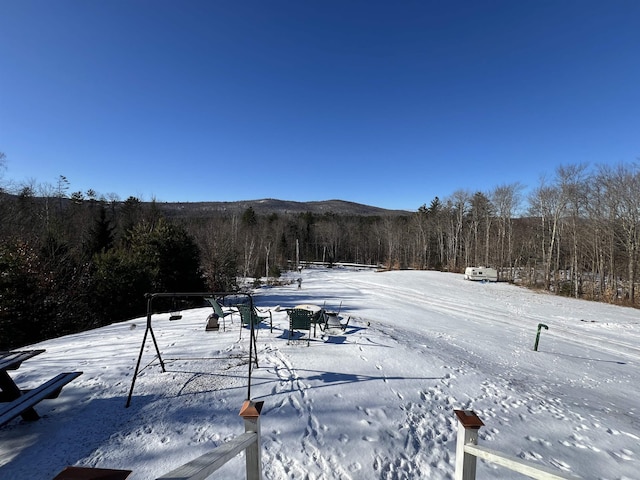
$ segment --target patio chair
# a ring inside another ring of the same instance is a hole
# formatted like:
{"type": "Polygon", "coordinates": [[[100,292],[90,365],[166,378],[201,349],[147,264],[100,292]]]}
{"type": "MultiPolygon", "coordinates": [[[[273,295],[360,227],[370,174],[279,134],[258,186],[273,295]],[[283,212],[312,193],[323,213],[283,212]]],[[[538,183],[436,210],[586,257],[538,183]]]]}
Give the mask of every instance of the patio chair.
{"type": "MultiPolygon", "coordinates": [[[[205,297],[205,299],[212,307],[215,315],[217,315],[218,319],[222,319],[223,327],[223,331],[226,331],[226,326],[225,319],[227,316],[231,316],[231,323],[233,323],[233,314],[238,312],[237,310],[232,308],[232,309],[225,312],[219,302],[213,297],[205,297]]],[[[206,330],[210,330],[215,329],[208,326],[206,330]]]]}
{"type": "Polygon", "coordinates": [[[253,323],[254,327],[258,326],[261,323],[267,319],[269,319],[270,332],[272,333],[273,329],[272,316],[271,311],[267,310],[260,310],[255,307],[248,304],[239,304],[235,306],[238,310],[241,317],[241,323],[240,338],[242,334],[242,328],[245,326],[249,326],[253,323]],[[260,315],[260,313],[268,313],[268,315],[260,315]]]}
{"type": "Polygon", "coordinates": [[[325,312],[324,308],[314,304],[301,304],[294,307],[294,309],[301,310],[305,310],[311,313],[311,318],[310,320],[314,330],[313,336],[316,337],[317,326],[320,326],[321,332],[324,328],[325,320],[325,312]]]}
{"type": "Polygon", "coordinates": [[[294,331],[308,330],[307,339],[307,346],[310,346],[311,326],[316,315],[314,312],[306,309],[298,309],[294,308],[292,309],[287,309],[289,320],[288,339],[287,344],[290,344],[294,331]]]}
{"type": "Polygon", "coordinates": [[[316,337],[316,326],[319,326],[321,331],[323,331],[325,327],[326,323],[326,315],[324,309],[320,309],[322,310],[316,312],[312,312],[311,323],[313,324],[314,332],[313,336],[316,337]]]}
{"type": "Polygon", "coordinates": [[[345,331],[352,317],[348,317],[346,322],[342,322],[343,318],[334,312],[325,312],[325,319],[323,331],[326,331],[330,329],[340,329],[343,331],[345,331]]]}

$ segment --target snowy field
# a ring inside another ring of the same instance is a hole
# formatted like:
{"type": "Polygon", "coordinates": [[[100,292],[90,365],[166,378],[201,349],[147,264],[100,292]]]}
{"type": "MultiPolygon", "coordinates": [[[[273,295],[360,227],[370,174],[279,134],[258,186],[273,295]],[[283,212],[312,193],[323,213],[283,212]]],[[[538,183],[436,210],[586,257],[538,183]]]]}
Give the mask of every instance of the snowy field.
{"type": "MultiPolygon", "coordinates": [[[[640,311],[553,296],[504,284],[476,283],[463,280],[462,275],[433,272],[377,272],[340,269],[309,269],[302,272],[303,283],[257,290],[254,301],[273,312],[274,333],[263,327],[258,331],[258,369],[254,369],[251,396],[265,402],[261,418],[264,479],[453,479],[457,427],[453,409],[473,409],[485,423],[479,434],[479,444],[587,479],[640,479],[640,311]],[[287,317],[282,308],[313,302],[336,310],[342,301],[341,316],[352,318],[347,329],[307,342],[287,343],[287,317]],[[539,322],[550,326],[542,332],[538,353],[532,351],[539,322]]],[[[145,329],[144,318],[33,345],[48,351],[24,363],[14,374],[21,387],[36,385],[64,370],[85,372],[64,388],[58,399],[42,401],[36,408],[44,417],[33,424],[17,419],[0,429],[0,479],[49,480],[67,465],[132,469],[132,480],[155,479],[244,431],[238,412],[247,392],[248,332],[239,339],[239,318],[223,332],[205,332],[209,307],[182,312],[183,319],[169,322],[167,314],[153,316],[153,326],[168,372],[162,373],[151,341],[147,341],[130,408],[124,408],[145,329]]],[[[477,479],[523,478],[507,470],[479,461],[477,479]]],[[[244,478],[244,459],[237,457],[211,478],[244,478]]]]}

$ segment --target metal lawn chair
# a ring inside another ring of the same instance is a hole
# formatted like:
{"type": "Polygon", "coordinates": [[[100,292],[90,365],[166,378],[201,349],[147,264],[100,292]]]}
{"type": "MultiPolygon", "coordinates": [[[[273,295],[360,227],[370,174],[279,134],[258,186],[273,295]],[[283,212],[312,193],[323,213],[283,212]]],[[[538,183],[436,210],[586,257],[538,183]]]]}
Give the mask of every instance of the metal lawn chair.
{"type": "Polygon", "coordinates": [[[252,324],[256,327],[261,323],[267,319],[269,319],[269,323],[271,334],[273,331],[272,312],[268,310],[258,310],[255,306],[248,304],[239,304],[234,307],[236,307],[241,317],[241,323],[240,338],[242,334],[242,328],[245,326],[249,326],[252,324]],[[268,315],[260,315],[260,313],[268,313],[268,315]]]}
{"type": "Polygon", "coordinates": [[[307,339],[307,347],[310,344],[311,328],[315,314],[311,311],[306,309],[298,309],[294,308],[292,309],[287,309],[289,320],[288,339],[287,344],[289,344],[295,331],[308,330],[307,339]]]}
{"type": "MultiPolygon", "coordinates": [[[[205,297],[205,299],[212,307],[215,315],[217,315],[218,319],[222,319],[223,327],[223,331],[226,331],[226,324],[225,319],[227,316],[231,316],[231,321],[233,324],[233,314],[239,312],[235,309],[231,309],[226,311],[225,312],[219,302],[215,298],[211,297],[205,297]]],[[[211,330],[208,327],[207,330],[211,330]]]]}

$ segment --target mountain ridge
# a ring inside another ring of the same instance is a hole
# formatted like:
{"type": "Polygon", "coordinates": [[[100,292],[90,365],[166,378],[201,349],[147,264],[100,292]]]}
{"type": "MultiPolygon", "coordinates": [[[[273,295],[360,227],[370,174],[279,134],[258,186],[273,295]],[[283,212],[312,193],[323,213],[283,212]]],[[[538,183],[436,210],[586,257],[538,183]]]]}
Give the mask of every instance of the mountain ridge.
{"type": "Polygon", "coordinates": [[[311,201],[303,202],[270,198],[263,199],[231,201],[177,202],[155,202],[166,215],[179,217],[192,215],[203,216],[222,213],[241,213],[250,207],[258,214],[286,213],[293,214],[310,212],[316,214],[322,214],[331,213],[343,215],[378,216],[395,215],[409,215],[411,211],[399,210],[394,210],[342,200],[335,199],[319,201],[311,201]]]}
{"type": "MultiPolygon", "coordinates": [[[[241,213],[251,207],[257,214],[267,215],[275,213],[280,214],[297,214],[309,212],[315,214],[325,214],[332,213],[340,215],[369,216],[393,216],[410,215],[413,211],[388,209],[354,202],[336,199],[303,202],[270,198],[263,199],[228,201],[207,201],[187,202],[165,201],[154,200],[140,202],[144,205],[154,205],[167,216],[174,217],[198,216],[205,217],[222,213],[241,213]]],[[[21,196],[0,190],[0,200],[18,201],[21,196]]],[[[67,197],[57,198],[60,204],[65,206],[89,200],[77,200],[67,197]]],[[[32,197],[37,202],[43,202],[47,200],[43,197],[32,197]]],[[[127,200],[117,200],[109,203],[124,204],[127,200]]]]}

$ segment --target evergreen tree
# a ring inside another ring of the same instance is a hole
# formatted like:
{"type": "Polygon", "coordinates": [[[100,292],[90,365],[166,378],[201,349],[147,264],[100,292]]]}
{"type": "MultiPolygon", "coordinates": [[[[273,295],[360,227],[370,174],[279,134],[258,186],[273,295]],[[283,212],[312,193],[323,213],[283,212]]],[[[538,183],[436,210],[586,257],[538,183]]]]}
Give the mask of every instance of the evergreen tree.
{"type": "Polygon", "coordinates": [[[107,323],[142,315],[146,312],[145,293],[197,292],[204,291],[205,287],[200,268],[200,252],[195,243],[183,227],[170,224],[161,219],[154,228],[143,222],[132,228],[129,234],[129,243],[118,248],[95,254],[94,297],[96,307],[110,305],[109,311],[102,311],[102,321],[107,323]]]}
{"type": "Polygon", "coordinates": [[[86,246],[86,253],[90,259],[94,254],[110,250],[114,244],[114,240],[113,236],[114,226],[112,226],[111,222],[107,217],[107,212],[104,205],[100,205],[97,218],[95,219],[92,227],[89,232],[89,237],[86,246]]]}

